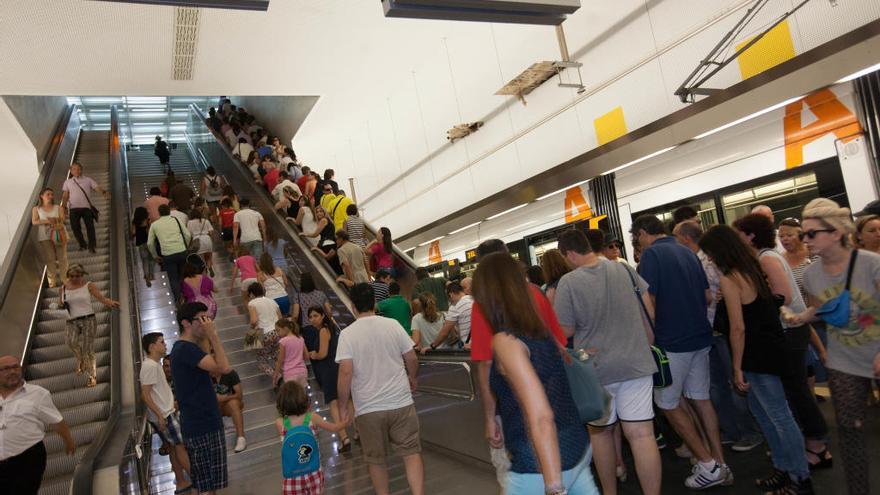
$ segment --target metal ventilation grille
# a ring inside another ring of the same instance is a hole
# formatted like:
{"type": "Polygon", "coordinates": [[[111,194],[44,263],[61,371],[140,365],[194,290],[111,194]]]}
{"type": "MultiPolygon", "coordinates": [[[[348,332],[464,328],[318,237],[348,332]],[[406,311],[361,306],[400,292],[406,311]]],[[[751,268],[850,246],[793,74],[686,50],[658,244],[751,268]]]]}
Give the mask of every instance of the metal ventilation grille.
{"type": "Polygon", "coordinates": [[[173,80],[191,80],[193,76],[193,68],[195,61],[199,36],[200,9],[177,7],[175,14],[175,22],[173,56],[173,80]]]}

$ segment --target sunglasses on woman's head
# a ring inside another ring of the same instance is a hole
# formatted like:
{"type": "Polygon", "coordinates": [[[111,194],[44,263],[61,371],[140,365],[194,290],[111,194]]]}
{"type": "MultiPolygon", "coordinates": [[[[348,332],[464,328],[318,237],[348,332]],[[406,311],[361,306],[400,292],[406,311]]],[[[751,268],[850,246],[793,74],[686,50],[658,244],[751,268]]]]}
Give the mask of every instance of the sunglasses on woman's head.
{"type": "Polygon", "coordinates": [[[835,229],[812,229],[804,232],[803,233],[804,237],[806,238],[813,239],[820,233],[828,233],[835,232],[835,229]]]}

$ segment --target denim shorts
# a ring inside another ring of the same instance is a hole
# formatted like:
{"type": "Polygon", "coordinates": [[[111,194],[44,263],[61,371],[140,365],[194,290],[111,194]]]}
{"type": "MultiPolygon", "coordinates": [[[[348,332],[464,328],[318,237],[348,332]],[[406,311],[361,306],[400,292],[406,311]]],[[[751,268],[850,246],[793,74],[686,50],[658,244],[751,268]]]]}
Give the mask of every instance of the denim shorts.
{"type": "MultiPolygon", "coordinates": [[[[563,484],[569,495],[599,495],[599,491],[592,476],[590,465],[592,450],[588,448],[582,460],[574,468],[562,472],[563,484]]],[[[506,495],[531,495],[544,493],[544,481],[542,473],[516,473],[511,471],[507,473],[506,495]]]]}

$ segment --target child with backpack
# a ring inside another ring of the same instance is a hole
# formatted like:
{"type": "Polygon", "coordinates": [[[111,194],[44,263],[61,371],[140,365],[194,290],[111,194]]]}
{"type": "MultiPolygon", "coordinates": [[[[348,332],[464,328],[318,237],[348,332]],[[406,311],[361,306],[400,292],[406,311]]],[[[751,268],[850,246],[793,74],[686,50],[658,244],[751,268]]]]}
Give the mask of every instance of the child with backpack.
{"type": "Polygon", "coordinates": [[[295,381],[283,383],[279,391],[276,405],[280,416],[276,421],[276,426],[280,436],[282,445],[283,495],[321,495],[324,490],[324,479],[316,433],[316,428],[335,433],[345,429],[345,423],[331,423],[310,411],[310,402],[305,388],[295,381]]]}
{"type": "Polygon", "coordinates": [[[307,373],[306,363],[309,358],[308,350],[300,333],[299,325],[293,320],[286,317],[277,321],[275,327],[276,333],[279,337],[279,350],[272,382],[276,384],[281,377],[284,382],[295,381],[305,388],[307,382],[307,373]]]}

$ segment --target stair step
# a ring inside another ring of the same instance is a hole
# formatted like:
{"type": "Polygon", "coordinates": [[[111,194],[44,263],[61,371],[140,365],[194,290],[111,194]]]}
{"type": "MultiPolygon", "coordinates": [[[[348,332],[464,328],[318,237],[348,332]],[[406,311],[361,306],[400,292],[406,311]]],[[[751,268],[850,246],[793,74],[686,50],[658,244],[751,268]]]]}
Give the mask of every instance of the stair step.
{"type": "Polygon", "coordinates": [[[109,383],[98,383],[95,387],[80,389],[74,389],[56,393],[51,396],[54,403],[59,410],[63,410],[79,406],[85,404],[102,400],[109,401],[111,389],[109,383]]]}
{"type": "MultiPolygon", "coordinates": [[[[49,361],[67,358],[72,356],[72,353],[66,344],[61,344],[61,345],[34,347],[31,351],[31,359],[35,361],[49,361]]],[[[109,348],[110,342],[109,337],[95,338],[95,349],[104,349],[109,348]]]]}
{"type": "MultiPolygon", "coordinates": [[[[52,347],[66,344],[65,321],[56,320],[51,322],[42,322],[38,323],[38,332],[34,334],[34,348],[52,347]]],[[[109,336],[110,327],[108,323],[100,324],[99,322],[97,330],[96,339],[109,336]]]]}
{"type": "MultiPolygon", "coordinates": [[[[34,363],[30,363],[27,367],[26,374],[29,380],[34,379],[48,378],[69,373],[73,373],[77,364],[76,358],[72,357],[61,359],[34,363]]],[[[101,351],[96,348],[96,361],[98,367],[105,366],[109,366],[110,360],[110,354],[109,350],[101,351]]]]}
{"type": "MultiPolygon", "coordinates": [[[[52,394],[74,389],[86,388],[87,378],[83,375],[76,376],[73,372],[72,367],[69,373],[43,378],[28,380],[29,382],[43,387],[49,390],[52,394]]],[[[109,371],[109,366],[99,366],[97,370],[97,383],[109,383],[110,374],[109,371]]]]}

